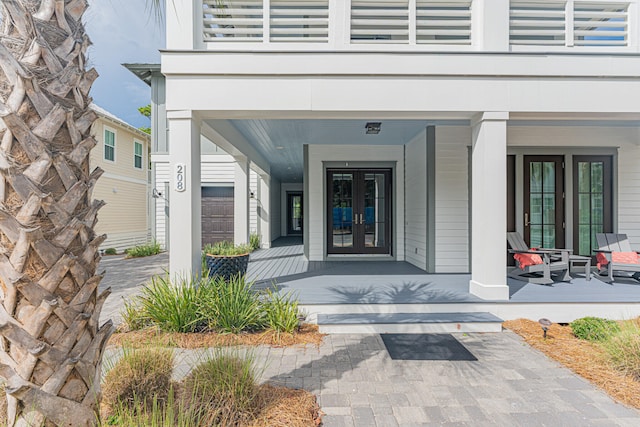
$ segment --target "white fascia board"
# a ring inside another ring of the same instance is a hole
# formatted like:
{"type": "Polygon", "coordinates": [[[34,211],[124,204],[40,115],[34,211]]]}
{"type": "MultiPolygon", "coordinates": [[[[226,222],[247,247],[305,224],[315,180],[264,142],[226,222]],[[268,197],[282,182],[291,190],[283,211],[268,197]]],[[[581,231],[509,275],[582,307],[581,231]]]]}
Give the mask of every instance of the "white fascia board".
{"type": "Polygon", "coordinates": [[[241,75],[246,76],[267,75],[276,76],[352,76],[472,76],[495,77],[609,77],[638,79],[638,70],[640,66],[640,54],[565,54],[543,53],[413,53],[398,52],[368,53],[338,52],[282,52],[162,51],[162,73],[166,76],[190,75],[225,76],[241,75]]]}
{"type": "Polygon", "coordinates": [[[235,157],[245,157],[253,164],[253,169],[260,174],[270,174],[270,167],[269,163],[244,137],[228,120],[212,120],[210,121],[203,121],[201,130],[203,135],[226,152],[235,157]]]}
{"type": "Polygon", "coordinates": [[[380,78],[361,76],[312,77],[302,78],[289,76],[267,77],[202,77],[167,77],[167,104],[172,109],[197,109],[204,119],[249,119],[268,118],[279,119],[302,118],[351,118],[362,115],[368,119],[407,118],[438,119],[444,117],[458,119],[470,119],[477,112],[548,113],[622,114],[627,119],[636,120],[640,118],[637,100],[640,99],[640,77],[632,79],[576,78],[522,78],[450,76],[414,78],[399,76],[380,78]]]}

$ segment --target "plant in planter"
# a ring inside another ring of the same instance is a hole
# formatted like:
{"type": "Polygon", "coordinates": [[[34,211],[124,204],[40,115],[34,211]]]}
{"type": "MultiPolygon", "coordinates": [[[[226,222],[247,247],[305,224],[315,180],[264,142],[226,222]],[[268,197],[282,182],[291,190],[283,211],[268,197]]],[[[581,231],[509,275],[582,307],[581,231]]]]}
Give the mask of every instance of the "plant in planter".
{"type": "Polygon", "coordinates": [[[204,258],[206,263],[205,270],[210,277],[221,277],[228,281],[231,277],[239,275],[244,276],[246,272],[251,250],[250,246],[245,244],[237,245],[227,241],[223,241],[212,245],[206,245],[203,251],[204,258]]]}

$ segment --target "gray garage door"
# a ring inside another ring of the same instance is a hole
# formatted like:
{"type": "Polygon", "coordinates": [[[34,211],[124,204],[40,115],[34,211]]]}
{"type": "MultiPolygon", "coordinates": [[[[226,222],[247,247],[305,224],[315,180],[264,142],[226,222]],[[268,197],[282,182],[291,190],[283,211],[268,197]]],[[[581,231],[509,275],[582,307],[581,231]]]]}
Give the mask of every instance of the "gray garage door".
{"type": "Polygon", "coordinates": [[[202,245],[213,243],[225,240],[233,241],[234,235],[234,187],[202,187],[202,245]]]}

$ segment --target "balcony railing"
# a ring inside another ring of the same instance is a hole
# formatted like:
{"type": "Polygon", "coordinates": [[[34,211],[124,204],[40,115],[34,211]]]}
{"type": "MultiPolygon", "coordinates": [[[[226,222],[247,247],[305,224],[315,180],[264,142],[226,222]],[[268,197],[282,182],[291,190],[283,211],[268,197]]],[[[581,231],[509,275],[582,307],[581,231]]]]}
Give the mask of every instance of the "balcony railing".
{"type": "Polygon", "coordinates": [[[629,9],[633,2],[556,1],[534,2],[523,0],[512,0],[510,8],[510,45],[561,46],[571,47],[576,46],[621,46],[625,47],[630,45],[629,22],[629,9]]]}
{"type": "Polygon", "coordinates": [[[501,36],[505,42],[496,46],[508,46],[509,50],[531,50],[638,51],[638,0],[509,0],[508,23],[504,17],[508,15],[503,2],[467,0],[202,0],[202,40],[208,47],[221,46],[225,43],[249,43],[255,48],[258,44],[275,46],[312,44],[319,49],[360,49],[377,45],[406,46],[413,49],[492,50],[483,44],[483,37],[495,43],[501,36]]]}

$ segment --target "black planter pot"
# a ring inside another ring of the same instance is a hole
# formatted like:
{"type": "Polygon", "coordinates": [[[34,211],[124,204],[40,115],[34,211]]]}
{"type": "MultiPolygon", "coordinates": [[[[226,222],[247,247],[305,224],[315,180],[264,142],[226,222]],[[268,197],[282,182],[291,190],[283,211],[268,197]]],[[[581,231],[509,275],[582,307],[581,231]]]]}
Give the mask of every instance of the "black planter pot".
{"type": "Polygon", "coordinates": [[[228,281],[231,277],[239,275],[244,276],[247,270],[249,258],[249,253],[246,254],[231,256],[213,255],[207,254],[206,257],[207,268],[209,277],[221,277],[228,281]]]}

